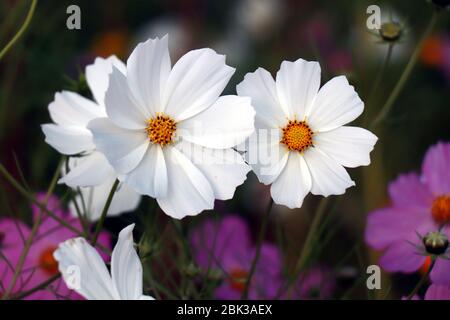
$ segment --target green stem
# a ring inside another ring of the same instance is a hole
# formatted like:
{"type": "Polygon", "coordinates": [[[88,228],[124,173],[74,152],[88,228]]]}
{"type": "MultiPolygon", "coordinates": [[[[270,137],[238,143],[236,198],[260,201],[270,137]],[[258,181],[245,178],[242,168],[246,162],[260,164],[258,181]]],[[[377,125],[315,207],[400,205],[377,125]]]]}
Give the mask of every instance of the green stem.
{"type": "Polygon", "coordinates": [[[375,96],[376,91],[377,92],[386,71],[388,67],[392,54],[394,46],[394,43],[389,43],[388,46],[387,52],[383,63],[378,73],[370,91],[369,95],[367,96],[366,105],[370,106],[373,104],[371,103],[375,96]]]}
{"type": "MultiPolygon", "coordinates": [[[[27,199],[34,204],[41,210],[43,211],[50,217],[56,221],[62,226],[73,232],[77,235],[83,237],[85,236],[84,233],[73,226],[71,224],[55,214],[39,201],[22,186],[20,184],[6,169],[3,165],[0,164],[0,173],[15,189],[27,199]]],[[[97,247],[102,251],[107,254],[111,254],[111,250],[97,243],[97,247]]]]}
{"type": "Polygon", "coordinates": [[[28,27],[31,21],[34,14],[35,8],[37,4],[37,0],[32,0],[30,8],[28,12],[25,20],[23,24],[19,30],[6,46],[0,51],[0,61],[6,53],[11,49],[13,45],[17,42],[28,27]]]}
{"type": "Polygon", "coordinates": [[[116,179],[111,189],[104,207],[99,220],[96,226],[96,228],[94,234],[92,238],[91,244],[94,246],[96,245],[98,238],[99,235],[101,231],[110,206],[113,199],[115,193],[119,184],[119,180],[117,179],[116,179]]]}
{"type": "MultiPolygon", "coordinates": [[[[33,225],[29,236],[26,241],[22,252],[20,256],[14,272],[13,277],[6,290],[4,295],[2,299],[7,299],[15,286],[19,276],[22,270],[25,260],[36,236],[42,221],[45,211],[41,209],[36,220],[33,225]]],[[[55,172],[53,176],[42,205],[46,208],[49,199],[52,194],[57,182],[60,172],[60,168],[64,161],[64,157],[59,163],[55,172]]]]}
{"type": "Polygon", "coordinates": [[[248,297],[249,289],[251,281],[256,269],[257,263],[259,259],[261,251],[262,244],[266,233],[269,217],[271,210],[273,206],[273,199],[271,198],[267,209],[262,221],[257,242],[255,256],[252,262],[252,263],[245,285],[244,290],[241,297],[242,300],[246,300],[248,297]]]}
{"type": "Polygon", "coordinates": [[[38,285],[27,291],[23,292],[20,293],[13,297],[14,300],[19,300],[24,298],[40,290],[45,288],[51,284],[55,281],[60,278],[61,275],[59,273],[49,278],[38,285]]]}
{"type": "Polygon", "coordinates": [[[321,223],[329,201],[329,197],[325,198],[322,198],[313,219],[313,221],[310,227],[301,253],[297,262],[295,266],[294,273],[296,275],[298,275],[305,265],[312,251],[313,247],[313,243],[321,223]]]}
{"type": "Polygon", "coordinates": [[[435,258],[432,258],[431,264],[426,273],[424,273],[420,280],[411,292],[407,297],[407,300],[411,300],[418,292],[428,279],[428,277],[435,264],[436,260],[435,258]]]}
{"type": "Polygon", "coordinates": [[[438,19],[439,13],[437,10],[435,10],[429,22],[427,27],[414,51],[409,60],[399,80],[375,119],[371,125],[371,128],[373,128],[380,124],[385,118],[387,116],[399,95],[410,75],[414,67],[415,66],[425,40],[428,38],[434,27],[438,19]]]}

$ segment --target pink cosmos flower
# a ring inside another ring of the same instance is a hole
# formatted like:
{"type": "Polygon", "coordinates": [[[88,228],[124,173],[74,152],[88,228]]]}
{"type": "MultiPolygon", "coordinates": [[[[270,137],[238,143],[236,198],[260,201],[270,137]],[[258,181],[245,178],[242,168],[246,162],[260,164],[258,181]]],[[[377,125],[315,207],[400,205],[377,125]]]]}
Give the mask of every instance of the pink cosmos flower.
{"type": "MultiPolygon", "coordinates": [[[[207,271],[208,267],[221,270],[225,275],[221,285],[215,289],[215,297],[219,299],[240,299],[245,287],[245,283],[248,276],[255,253],[255,249],[248,226],[242,218],[234,215],[230,215],[217,222],[211,219],[205,221],[199,227],[192,231],[190,239],[196,261],[203,270],[207,271]]],[[[275,298],[282,283],[282,258],[277,247],[268,243],[262,243],[260,256],[249,289],[249,299],[271,299],[275,298]]]]}
{"type": "MultiPolygon", "coordinates": [[[[68,239],[78,236],[79,235],[62,226],[52,218],[45,214],[43,220],[27,256],[21,272],[15,286],[12,291],[12,295],[27,291],[45,281],[58,273],[58,265],[52,254],[60,243],[68,239]]],[[[13,277],[14,271],[24,247],[25,242],[29,236],[30,232],[30,228],[22,222],[16,219],[10,218],[1,218],[0,224],[0,295],[8,288],[13,277]]],[[[47,300],[60,299],[81,299],[81,296],[68,289],[64,282],[60,278],[45,289],[36,292],[26,297],[26,299],[43,299],[47,300]]],[[[78,230],[83,230],[80,221],[61,208],[61,205],[56,197],[52,196],[48,200],[47,208],[60,218],[65,220],[78,230]]],[[[107,232],[103,232],[99,235],[98,243],[105,247],[110,248],[110,237],[107,232]]],[[[36,205],[32,205],[32,210],[34,220],[40,214],[40,210],[36,205]]],[[[41,201],[44,200],[46,194],[40,194],[36,197],[41,201]]],[[[105,254],[102,258],[106,258],[105,254]]]]}
{"type": "MultiPolygon", "coordinates": [[[[429,148],[423,162],[421,174],[412,173],[400,175],[396,180],[389,185],[389,194],[392,204],[387,207],[376,210],[369,214],[365,236],[366,242],[375,249],[386,250],[380,260],[380,265],[386,270],[392,272],[402,272],[409,273],[417,271],[426,261],[427,257],[419,253],[417,246],[423,247],[422,241],[418,235],[424,235],[432,231],[436,231],[442,227],[441,231],[450,237],[450,185],[450,143],[439,143],[429,148]]],[[[450,263],[448,259],[438,257],[430,275],[432,282],[438,284],[450,285],[450,263]]]]}

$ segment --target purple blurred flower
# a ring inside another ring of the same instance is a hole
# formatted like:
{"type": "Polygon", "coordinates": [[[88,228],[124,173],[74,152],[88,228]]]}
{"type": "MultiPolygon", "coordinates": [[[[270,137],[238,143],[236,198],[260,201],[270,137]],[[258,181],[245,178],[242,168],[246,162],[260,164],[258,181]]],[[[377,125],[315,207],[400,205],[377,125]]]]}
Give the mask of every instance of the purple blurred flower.
{"type": "MultiPolygon", "coordinates": [[[[53,257],[53,252],[61,242],[79,235],[62,226],[52,218],[45,214],[44,217],[28,253],[20,275],[11,294],[15,294],[26,291],[38,285],[58,273],[58,266],[56,261],[53,257]]],[[[30,232],[29,227],[17,219],[9,218],[1,218],[0,223],[0,293],[4,292],[12,280],[14,271],[24,247],[25,242],[29,236],[30,232]]],[[[58,279],[45,289],[36,292],[26,297],[26,299],[43,299],[47,300],[72,298],[70,299],[81,299],[81,296],[68,289],[62,280],[58,279]]],[[[78,230],[82,230],[81,222],[76,218],[73,218],[69,213],[62,209],[57,197],[51,196],[47,204],[47,208],[57,216],[65,221],[78,230]]],[[[105,247],[110,247],[110,237],[107,232],[101,232],[97,242],[105,247]]],[[[32,205],[33,218],[36,219],[40,213],[40,209],[36,205],[32,205]]],[[[38,194],[37,199],[43,202],[45,195],[43,194],[38,194]]]]}
{"type": "MultiPolygon", "coordinates": [[[[216,222],[213,220],[209,219],[202,223],[199,227],[192,231],[190,240],[197,264],[205,271],[208,267],[222,270],[224,274],[224,279],[220,286],[215,290],[215,297],[219,299],[239,299],[244,289],[246,280],[255,254],[255,248],[251,240],[250,230],[244,220],[237,216],[232,215],[224,218],[220,221],[216,222]]],[[[249,299],[268,299],[275,298],[282,283],[282,274],[281,256],[277,247],[268,243],[263,243],[261,249],[261,254],[256,267],[249,289],[249,299]]]]}
{"type": "Polygon", "coordinates": [[[331,270],[325,267],[321,266],[316,267],[312,268],[307,272],[301,275],[298,280],[293,293],[292,298],[305,300],[320,299],[331,299],[335,286],[335,279],[332,275],[331,270]]]}
{"type": "Polygon", "coordinates": [[[432,284],[428,289],[425,295],[425,300],[450,300],[450,286],[432,284]]]}
{"type": "MultiPolygon", "coordinates": [[[[379,250],[386,250],[380,261],[381,266],[389,272],[404,272],[408,273],[416,271],[426,262],[426,256],[420,254],[416,246],[423,246],[418,234],[423,235],[431,231],[436,231],[441,227],[443,233],[450,237],[450,227],[448,223],[450,219],[450,143],[438,143],[428,150],[422,166],[422,172],[420,176],[414,173],[400,175],[389,187],[389,193],[392,203],[389,207],[373,211],[368,218],[365,238],[367,243],[372,247],[379,250]]],[[[430,275],[431,280],[437,284],[450,285],[450,261],[443,258],[438,257],[435,265],[430,275]]]]}

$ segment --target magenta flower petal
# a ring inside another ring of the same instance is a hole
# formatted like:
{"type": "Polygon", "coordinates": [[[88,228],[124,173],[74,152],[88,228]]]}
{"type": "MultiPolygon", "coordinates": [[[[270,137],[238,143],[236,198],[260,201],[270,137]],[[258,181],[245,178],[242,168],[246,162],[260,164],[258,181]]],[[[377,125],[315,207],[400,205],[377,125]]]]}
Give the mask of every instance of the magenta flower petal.
{"type": "Polygon", "coordinates": [[[441,258],[437,258],[436,262],[430,274],[430,278],[432,282],[436,284],[440,284],[450,286],[450,260],[446,260],[441,258]]]}
{"type": "Polygon", "coordinates": [[[228,282],[224,281],[220,286],[215,289],[214,294],[215,298],[223,300],[238,300],[241,298],[242,292],[233,288],[228,282]]]}
{"type": "MultiPolygon", "coordinates": [[[[222,270],[224,275],[221,285],[216,288],[214,294],[216,298],[223,299],[239,299],[245,287],[245,282],[249,274],[256,250],[253,246],[251,239],[250,232],[244,219],[237,216],[226,216],[219,222],[209,219],[204,222],[196,229],[192,230],[190,239],[195,258],[198,264],[203,268],[207,268],[212,254],[214,258],[210,267],[216,268],[222,270]]],[[[264,299],[275,298],[282,283],[282,274],[281,270],[282,260],[280,253],[277,247],[271,244],[263,243],[262,245],[259,259],[249,287],[248,297],[251,299],[264,299]]]]}
{"type": "Polygon", "coordinates": [[[302,299],[329,299],[332,295],[333,292],[336,285],[335,279],[331,272],[328,268],[318,266],[311,269],[307,272],[301,275],[298,282],[296,286],[296,293],[295,297],[302,299]]]}
{"type": "Polygon", "coordinates": [[[387,207],[389,208],[380,209],[376,210],[369,215],[367,219],[367,225],[365,233],[365,240],[370,246],[376,249],[383,249],[389,245],[398,241],[404,241],[404,239],[413,237],[417,238],[416,231],[420,232],[419,226],[422,225],[422,229],[430,224],[429,214],[426,210],[419,207],[411,208],[387,207]]]}
{"type": "Polygon", "coordinates": [[[6,251],[10,248],[13,248],[19,245],[23,245],[24,241],[28,238],[30,230],[25,224],[18,220],[9,218],[2,218],[0,221],[0,245],[2,250],[6,251]]]}
{"type": "MultiPolygon", "coordinates": [[[[71,224],[76,224],[78,220],[76,217],[71,216],[68,212],[63,209],[61,204],[59,200],[56,196],[52,195],[48,198],[47,205],[47,209],[53,213],[57,217],[62,219],[71,224]]],[[[60,224],[57,220],[50,216],[46,213],[44,213],[41,225],[38,232],[38,236],[47,236],[47,234],[56,230],[60,230],[62,229],[60,224]]],[[[31,205],[33,216],[33,221],[36,221],[42,210],[35,204],[31,205]]],[[[36,199],[41,202],[44,202],[46,194],[41,192],[36,195],[36,199]]]]}
{"type": "Polygon", "coordinates": [[[435,196],[450,194],[450,143],[439,143],[429,148],[424,160],[422,168],[422,174],[424,182],[435,196]]]}
{"type": "MultiPolygon", "coordinates": [[[[281,271],[282,267],[282,258],[278,247],[272,244],[267,243],[263,243],[261,248],[260,257],[257,265],[257,269],[260,273],[268,275],[279,275],[281,271]]],[[[254,256],[256,249],[253,249],[252,260],[254,256]]]]}
{"type": "Polygon", "coordinates": [[[386,270],[390,272],[413,272],[419,269],[423,264],[425,260],[425,257],[419,254],[418,249],[414,247],[414,245],[410,243],[405,240],[396,243],[388,247],[385,253],[380,260],[380,265],[386,270]]]}
{"type": "Polygon", "coordinates": [[[197,263],[202,267],[206,269],[210,263],[212,267],[220,267],[224,268],[231,267],[235,264],[241,266],[247,260],[247,256],[251,246],[250,232],[244,220],[236,216],[229,215],[225,217],[219,222],[209,219],[203,222],[198,228],[194,229],[191,233],[190,241],[192,246],[197,263]]]}
{"type": "MultiPolygon", "coordinates": [[[[393,204],[386,208],[376,210],[368,215],[365,239],[370,246],[376,249],[387,249],[384,255],[380,260],[380,264],[388,271],[412,272],[417,271],[424,261],[424,257],[419,255],[419,253],[425,254],[422,242],[420,238],[429,232],[439,230],[440,226],[448,222],[448,197],[450,193],[450,143],[439,143],[428,149],[422,167],[422,174],[420,178],[414,173],[400,175],[389,187],[389,193],[393,204]]],[[[445,261],[438,257],[438,262],[432,271],[431,278],[446,283],[450,283],[448,269],[445,273],[445,261]]],[[[449,227],[445,227],[448,234],[449,227]]]]}
{"type": "MultiPolygon", "coordinates": [[[[57,263],[53,257],[53,252],[61,242],[77,236],[78,234],[60,224],[45,213],[43,219],[25,260],[22,270],[12,293],[15,294],[26,291],[40,284],[58,272],[57,267],[57,263]]],[[[6,258],[8,262],[0,258],[0,281],[3,288],[9,286],[16,266],[23,250],[24,244],[30,233],[29,227],[18,220],[5,218],[0,220],[0,242],[2,253],[6,258]]],[[[67,288],[63,280],[58,280],[47,288],[36,292],[26,297],[26,299],[67,299],[65,298],[78,299],[82,297],[67,288]]],[[[56,197],[50,196],[48,204],[48,208],[78,230],[82,230],[81,224],[77,219],[72,217],[60,207],[59,201],[56,197]]],[[[109,234],[105,232],[101,232],[97,242],[108,248],[110,247],[110,238],[109,234]]],[[[32,208],[34,218],[36,219],[41,210],[33,204],[32,208]]],[[[39,194],[38,199],[42,200],[45,195],[39,194]]],[[[106,258],[106,254],[102,253],[103,258],[106,258]]]]}
{"type": "Polygon", "coordinates": [[[389,184],[389,194],[394,206],[407,207],[411,207],[415,206],[420,207],[430,208],[431,204],[433,200],[433,196],[428,189],[420,180],[419,176],[414,173],[407,173],[399,176],[396,180],[389,184]]]}
{"type": "Polygon", "coordinates": [[[432,284],[428,289],[425,295],[425,300],[450,300],[450,286],[432,284]]]}
{"type": "MultiPolygon", "coordinates": [[[[283,283],[282,280],[282,258],[279,249],[275,246],[271,244],[263,244],[261,248],[260,257],[258,261],[253,279],[251,285],[249,295],[250,299],[275,299],[279,290],[283,283]]],[[[253,252],[250,262],[253,260],[254,254],[253,252]]]]}

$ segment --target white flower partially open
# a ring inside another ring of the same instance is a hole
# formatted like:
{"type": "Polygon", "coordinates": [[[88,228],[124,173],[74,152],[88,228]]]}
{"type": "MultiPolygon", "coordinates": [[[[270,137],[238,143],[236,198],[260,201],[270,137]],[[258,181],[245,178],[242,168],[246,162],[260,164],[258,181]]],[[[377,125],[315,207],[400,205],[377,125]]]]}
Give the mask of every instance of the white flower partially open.
{"type": "Polygon", "coordinates": [[[122,230],[119,234],[118,241],[113,251],[111,261],[111,275],[98,252],[83,238],[76,238],[68,240],[60,244],[58,248],[54,253],[54,257],[58,262],[58,267],[67,286],[89,300],[153,300],[154,298],[150,296],[143,295],[143,272],[141,263],[137,254],[134,248],[132,232],[135,224],[131,224],[122,230]]]}
{"type": "Polygon", "coordinates": [[[271,194],[274,202],[292,208],[301,207],[304,198],[309,192],[325,196],[343,194],[347,188],[354,184],[344,167],[355,167],[371,163],[369,155],[378,138],[367,130],[358,127],[342,126],[357,118],[363,111],[363,103],[353,88],[344,76],[335,77],[320,88],[320,65],[316,62],[310,62],[300,59],[294,62],[283,61],[274,81],[270,73],[260,67],[253,73],[246,74],[245,78],[237,87],[238,95],[252,97],[252,104],[256,111],[255,133],[245,144],[247,159],[261,182],[265,184],[271,184],[271,194]]]}
{"type": "Polygon", "coordinates": [[[108,117],[92,120],[87,127],[92,131],[96,148],[105,155],[123,182],[139,193],[156,198],[159,205],[167,215],[180,219],[187,215],[195,215],[204,210],[213,208],[215,199],[231,199],[236,187],[243,183],[250,169],[239,154],[231,148],[247,139],[253,131],[255,112],[250,104],[250,99],[231,95],[219,97],[235,70],[225,64],[225,57],[208,48],[187,52],[172,68],[168,48],[168,36],[161,39],[151,39],[137,46],[128,59],[126,72],[114,67],[110,77],[110,84],[105,97],[106,112],[108,117]]]}
{"type": "MultiPolygon", "coordinates": [[[[88,123],[93,119],[106,116],[104,104],[105,93],[108,87],[109,75],[113,65],[124,72],[126,66],[114,56],[105,59],[97,58],[93,64],[86,67],[86,79],[95,101],[91,101],[74,92],[63,91],[55,94],[55,99],[48,107],[50,115],[55,124],[42,124],[42,129],[46,137],[46,142],[62,154],[71,156],[78,155],[80,157],[69,157],[69,171],[63,170],[64,175],[58,183],[64,183],[73,188],[80,187],[85,203],[90,202],[86,209],[90,220],[98,219],[113,183],[117,176],[113,168],[108,162],[104,155],[96,150],[92,138],[92,134],[87,127],[88,123]]],[[[108,211],[108,215],[115,215],[135,209],[141,197],[127,186],[121,186],[114,198],[108,211]]],[[[81,208],[81,199],[79,195],[76,200],[81,208]]],[[[71,210],[74,215],[76,210],[71,210]]]]}

